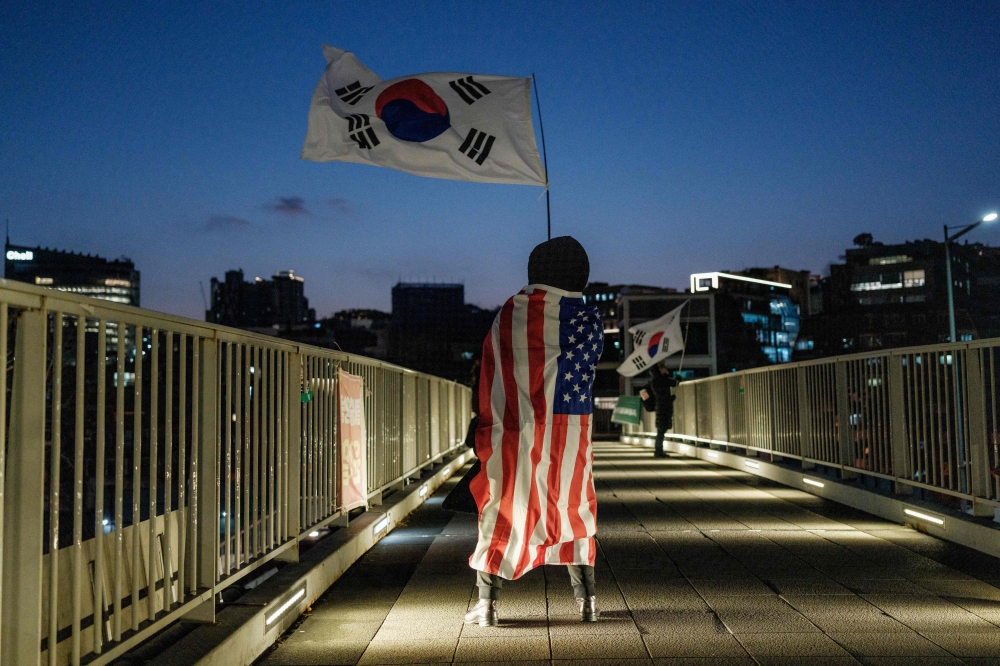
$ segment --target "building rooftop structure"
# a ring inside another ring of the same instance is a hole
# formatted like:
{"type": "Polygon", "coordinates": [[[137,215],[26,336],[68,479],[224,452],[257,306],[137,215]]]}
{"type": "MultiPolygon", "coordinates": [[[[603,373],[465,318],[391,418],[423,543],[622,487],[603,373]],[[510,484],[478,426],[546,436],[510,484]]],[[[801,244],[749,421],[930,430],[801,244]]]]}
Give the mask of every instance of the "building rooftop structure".
{"type": "Polygon", "coordinates": [[[224,325],[266,332],[290,331],[315,325],[315,310],[309,308],[308,300],[304,295],[304,279],[291,270],[279,271],[270,281],[256,276],[253,282],[245,281],[242,269],[227,271],[222,282],[213,276],[211,280],[211,307],[206,312],[206,321],[224,325]]]}
{"type": "Polygon", "coordinates": [[[11,244],[9,237],[5,244],[4,275],[6,279],[19,281],[109,301],[138,307],[140,303],[140,274],[131,260],[125,257],[109,260],[99,256],[54,249],[11,244]]]}
{"type": "Polygon", "coordinates": [[[739,272],[719,272],[697,273],[690,276],[691,294],[716,291],[728,294],[734,298],[744,323],[752,329],[763,351],[772,363],[785,363],[792,361],[792,354],[800,330],[802,305],[792,300],[793,284],[776,281],[752,276],[756,274],[790,273],[800,279],[798,293],[801,300],[808,303],[809,289],[809,271],[792,271],[776,267],[772,269],[749,269],[739,272]]]}

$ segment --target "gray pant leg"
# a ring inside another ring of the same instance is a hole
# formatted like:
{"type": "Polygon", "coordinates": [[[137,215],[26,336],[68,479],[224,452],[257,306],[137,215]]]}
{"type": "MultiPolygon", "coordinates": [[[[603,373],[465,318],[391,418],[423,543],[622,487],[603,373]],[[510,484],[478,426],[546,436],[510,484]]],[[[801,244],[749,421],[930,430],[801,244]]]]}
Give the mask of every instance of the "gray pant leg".
{"type": "Polygon", "coordinates": [[[587,565],[568,565],[568,569],[575,598],[584,598],[592,596],[596,596],[596,587],[595,570],[593,566],[587,565]]]}
{"type": "Polygon", "coordinates": [[[500,576],[496,576],[489,573],[477,570],[477,583],[479,595],[479,599],[498,600],[502,586],[503,580],[500,576]]]}

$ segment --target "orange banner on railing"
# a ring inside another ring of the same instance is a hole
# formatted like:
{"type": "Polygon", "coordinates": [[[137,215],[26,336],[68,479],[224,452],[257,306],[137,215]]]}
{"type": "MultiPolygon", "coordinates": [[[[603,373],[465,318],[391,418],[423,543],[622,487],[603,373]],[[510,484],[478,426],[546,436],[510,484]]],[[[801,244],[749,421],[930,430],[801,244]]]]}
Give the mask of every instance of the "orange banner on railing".
{"type": "Polygon", "coordinates": [[[340,504],[344,511],[367,504],[367,482],[366,435],[363,394],[364,386],[362,377],[338,370],[339,421],[338,436],[340,504]]]}

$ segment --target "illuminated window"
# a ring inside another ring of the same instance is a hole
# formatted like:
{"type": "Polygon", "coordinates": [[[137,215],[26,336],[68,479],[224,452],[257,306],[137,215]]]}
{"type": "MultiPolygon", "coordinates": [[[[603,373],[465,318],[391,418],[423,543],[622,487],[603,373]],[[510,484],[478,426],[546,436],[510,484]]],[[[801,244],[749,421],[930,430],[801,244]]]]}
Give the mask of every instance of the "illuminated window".
{"type": "Polygon", "coordinates": [[[893,255],[895,256],[875,257],[869,258],[869,265],[883,265],[907,263],[913,260],[910,257],[905,255],[893,255]]]}
{"type": "Polygon", "coordinates": [[[35,277],[35,285],[53,285],[53,278],[49,277],[35,277]]]}
{"type": "Polygon", "coordinates": [[[925,271],[921,268],[920,270],[904,271],[904,286],[908,288],[913,287],[921,287],[925,285],[925,271]]]}

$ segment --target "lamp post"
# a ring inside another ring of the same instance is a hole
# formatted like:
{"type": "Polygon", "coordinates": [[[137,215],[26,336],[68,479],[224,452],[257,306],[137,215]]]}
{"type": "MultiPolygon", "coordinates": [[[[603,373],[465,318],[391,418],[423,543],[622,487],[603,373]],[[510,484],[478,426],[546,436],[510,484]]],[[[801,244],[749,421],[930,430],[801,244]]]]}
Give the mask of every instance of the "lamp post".
{"type": "MultiPolygon", "coordinates": [[[[964,430],[964,417],[962,409],[961,378],[959,370],[959,350],[955,347],[950,353],[953,372],[957,446],[959,469],[959,480],[960,490],[963,494],[968,492],[965,453],[964,430]]],[[[949,341],[954,344],[958,342],[956,329],[952,273],[950,251],[950,243],[974,229],[984,222],[991,222],[997,219],[997,212],[988,214],[978,221],[970,224],[953,227],[959,231],[949,237],[949,227],[944,224],[945,251],[949,325],[949,341]]],[[[963,499],[963,510],[966,501],[963,499]]]]}
{"type": "Polygon", "coordinates": [[[952,228],[959,231],[953,235],[949,236],[949,227],[945,224],[944,229],[946,264],[947,293],[948,299],[949,325],[949,340],[954,343],[957,339],[954,304],[953,283],[950,253],[950,243],[974,229],[984,222],[991,222],[997,219],[998,214],[994,212],[985,216],[980,220],[971,224],[958,226],[952,228]]]}

